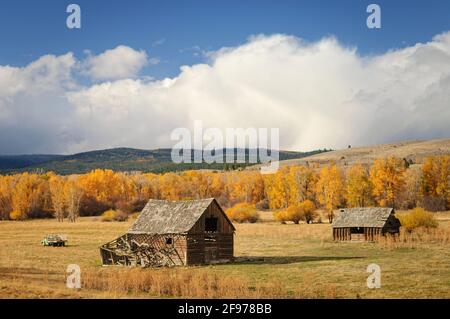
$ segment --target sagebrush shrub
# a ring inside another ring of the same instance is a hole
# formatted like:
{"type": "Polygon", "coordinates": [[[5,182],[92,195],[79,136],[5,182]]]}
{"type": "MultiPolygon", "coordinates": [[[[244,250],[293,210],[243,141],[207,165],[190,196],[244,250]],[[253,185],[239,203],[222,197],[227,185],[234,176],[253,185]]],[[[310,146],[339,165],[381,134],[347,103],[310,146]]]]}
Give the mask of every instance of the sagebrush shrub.
{"type": "Polygon", "coordinates": [[[252,223],[256,222],[259,218],[259,216],[256,210],[256,206],[246,203],[240,203],[227,210],[226,213],[230,220],[240,223],[247,222],[252,223]]]}
{"type": "Polygon", "coordinates": [[[416,228],[422,227],[427,228],[435,228],[438,226],[438,222],[434,217],[433,213],[425,211],[423,208],[416,208],[414,209],[407,212],[408,213],[400,214],[398,217],[402,225],[406,230],[410,231],[416,228]]]}
{"type": "Polygon", "coordinates": [[[125,213],[119,210],[107,210],[109,211],[105,211],[102,215],[102,219],[101,220],[106,222],[117,221],[126,221],[128,217],[129,216],[125,213]]]}
{"type": "Polygon", "coordinates": [[[315,210],[316,208],[313,202],[309,200],[304,201],[297,204],[291,205],[286,209],[274,213],[274,219],[285,224],[286,221],[290,221],[297,224],[301,221],[304,221],[308,223],[312,222],[318,215],[315,210]]]}

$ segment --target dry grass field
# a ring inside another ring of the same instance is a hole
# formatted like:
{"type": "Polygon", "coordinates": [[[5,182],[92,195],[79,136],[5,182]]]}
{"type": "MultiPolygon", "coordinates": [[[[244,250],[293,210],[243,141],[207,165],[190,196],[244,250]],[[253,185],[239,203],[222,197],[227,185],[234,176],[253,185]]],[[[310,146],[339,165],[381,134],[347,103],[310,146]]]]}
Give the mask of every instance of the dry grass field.
{"type": "Polygon", "coordinates": [[[101,266],[98,246],[124,233],[132,222],[103,222],[95,218],[81,218],[75,223],[59,223],[54,220],[36,220],[20,222],[6,221],[0,222],[0,298],[159,298],[163,297],[210,298],[217,297],[332,298],[450,298],[450,212],[437,214],[440,221],[439,228],[433,232],[401,237],[403,242],[359,243],[334,243],[331,239],[331,226],[327,224],[296,225],[290,224],[283,225],[272,222],[270,213],[263,213],[263,222],[254,224],[237,224],[235,254],[238,258],[235,263],[211,266],[163,269],[136,269],[101,266]],[[81,267],[82,289],[76,291],[65,287],[66,266],[70,264],[77,264],[81,267]],[[372,262],[382,267],[381,289],[368,289],[366,285],[366,268],[372,262]],[[69,241],[67,247],[42,247],[39,242],[45,235],[52,233],[67,234],[69,241]]]}

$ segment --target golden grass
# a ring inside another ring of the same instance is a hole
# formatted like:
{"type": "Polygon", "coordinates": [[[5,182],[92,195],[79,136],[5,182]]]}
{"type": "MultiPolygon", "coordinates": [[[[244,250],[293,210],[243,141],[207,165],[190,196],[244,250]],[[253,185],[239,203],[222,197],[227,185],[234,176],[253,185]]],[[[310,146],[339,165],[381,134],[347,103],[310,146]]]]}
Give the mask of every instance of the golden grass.
{"type": "Polygon", "coordinates": [[[218,274],[205,272],[198,269],[185,269],[181,268],[171,269],[126,269],[90,270],[84,273],[82,283],[84,288],[106,291],[113,297],[118,297],[128,294],[136,295],[141,294],[146,294],[157,297],[209,298],[278,298],[283,296],[283,289],[279,283],[267,283],[252,287],[248,284],[247,280],[238,277],[226,276],[219,276],[218,274]]]}
{"type": "Polygon", "coordinates": [[[432,298],[450,298],[450,248],[449,234],[450,226],[449,213],[439,213],[438,218],[440,225],[436,230],[400,234],[399,240],[383,239],[378,243],[334,243],[331,238],[331,226],[327,224],[277,224],[266,218],[263,223],[236,225],[235,254],[238,258],[236,263],[210,266],[162,269],[137,269],[118,267],[101,267],[98,246],[124,233],[133,221],[104,223],[97,218],[81,218],[77,223],[59,223],[54,220],[37,220],[21,222],[5,221],[0,224],[0,298],[157,298],[161,297],[204,298],[224,297],[229,298],[299,298],[432,298]],[[74,263],[81,266],[82,290],[76,290],[65,288],[66,266],[74,263]],[[373,290],[366,288],[366,268],[369,263],[378,263],[382,270],[382,288],[373,290]],[[41,247],[40,240],[48,233],[59,233],[68,235],[68,247],[41,247]]]}
{"type": "Polygon", "coordinates": [[[399,235],[390,236],[392,235],[382,237],[378,240],[378,244],[383,248],[387,249],[410,248],[410,249],[414,248],[423,247],[427,245],[437,245],[446,246],[450,244],[450,228],[445,223],[441,227],[437,228],[420,228],[409,231],[402,227],[399,235]]]}

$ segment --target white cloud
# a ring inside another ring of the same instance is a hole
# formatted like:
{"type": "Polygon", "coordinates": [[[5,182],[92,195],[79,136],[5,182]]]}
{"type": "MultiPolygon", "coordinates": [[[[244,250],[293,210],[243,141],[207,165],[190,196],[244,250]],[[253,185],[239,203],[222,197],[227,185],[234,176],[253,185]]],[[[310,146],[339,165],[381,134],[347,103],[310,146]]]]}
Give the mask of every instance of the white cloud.
{"type": "MultiPolygon", "coordinates": [[[[105,51],[105,52],[96,56],[90,56],[85,62],[86,73],[96,80],[115,80],[127,78],[135,78],[143,67],[149,62],[147,55],[144,51],[138,51],[126,46],[120,45],[113,49],[105,51]]],[[[159,61],[153,58],[149,61],[153,64],[157,64],[159,61]]]]}
{"type": "MultiPolygon", "coordinates": [[[[192,127],[194,120],[202,120],[205,127],[280,127],[281,148],[303,150],[327,147],[340,148],[349,144],[361,145],[405,139],[450,137],[450,33],[443,33],[428,42],[370,57],[360,56],[355,48],[344,47],[335,38],[325,38],[317,42],[306,43],[295,37],[285,35],[257,36],[240,46],[222,49],[208,54],[208,63],[182,67],[178,76],[157,81],[137,77],[139,66],[128,74],[95,76],[96,79],[119,79],[83,87],[72,80],[76,62],[71,54],[59,57],[46,56],[24,68],[0,67],[0,134],[0,148],[6,153],[55,152],[73,152],[119,146],[150,148],[171,146],[170,132],[177,127],[192,127]]],[[[129,64],[127,58],[117,58],[116,63],[129,64]]],[[[96,57],[109,56],[106,52],[96,57]]],[[[78,61],[83,66],[87,61],[78,61]]]]}
{"type": "Polygon", "coordinates": [[[26,90],[28,94],[32,92],[38,93],[41,92],[73,87],[75,84],[72,79],[72,69],[75,65],[76,61],[71,52],[61,56],[47,55],[41,57],[37,60],[22,68],[7,66],[0,66],[0,99],[5,98],[26,90]]]}
{"type": "Polygon", "coordinates": [[[80,133],[72,127],[74,108],[68,104],[65,95],[68,90],[77,90],[79,85],[73,80],[72,71],[76,64],[76,60],[71,53],[60,56],[46,55],[24,67],[0,66],[0,149],[2,153],[62,152],[66,150],[64,144],[73,143],[75,135],[80,133]]]}

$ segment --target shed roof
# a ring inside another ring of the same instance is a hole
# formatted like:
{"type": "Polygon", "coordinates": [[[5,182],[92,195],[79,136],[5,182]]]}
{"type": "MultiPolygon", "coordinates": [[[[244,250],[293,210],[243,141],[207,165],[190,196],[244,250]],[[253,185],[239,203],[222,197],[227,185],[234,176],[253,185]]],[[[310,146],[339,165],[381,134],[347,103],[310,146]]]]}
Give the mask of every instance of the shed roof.
{"type": "Polygon", "coordinates": [[[377,227],[381,228],[385,225],[390,215],[394,212],[394,208],[372,207],[368,207],[360,208],[354,208],[340,209],[332,225],[334,228],[341,227],[377,227]]]}
{"type": "Polygon", "coordinates": [[[143,209],[138,218],[127,232],[136,234],[140,233],[153,234],[175,234],[188,232],[195,224],[205,211],[213,202],[217,204],[214,198],[207,199],[183,201],[150,200],[143,209]]]}

